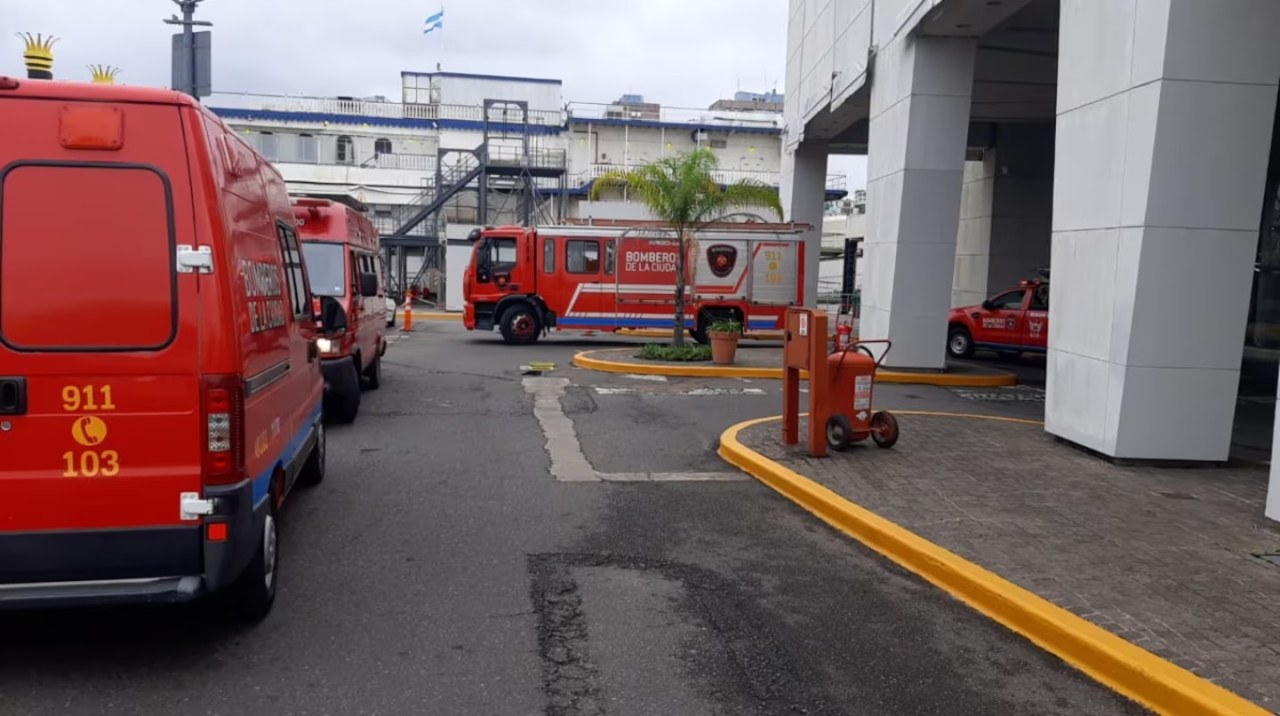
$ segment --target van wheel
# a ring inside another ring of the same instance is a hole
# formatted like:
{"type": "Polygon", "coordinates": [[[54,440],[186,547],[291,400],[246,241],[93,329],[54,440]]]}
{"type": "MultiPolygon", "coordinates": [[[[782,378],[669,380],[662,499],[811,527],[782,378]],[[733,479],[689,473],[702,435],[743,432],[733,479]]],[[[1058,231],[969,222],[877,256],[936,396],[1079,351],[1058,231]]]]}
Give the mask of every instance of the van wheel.
{"type": "Polygon", "coordinates": [[[947,350],[948,354],[955,358],[968,358],[972,356],[973,352],[973,345],[971,335],[966,327],[958,325],[951,328],[948,335],[947,346],[947,350]]]}
{"type": "Polygon", "coordinates": [[[355,365],[353,361],[348,363],[338,376],[331,382],[325,404],[325,413],[327,418],[341,424],[352,423],[356,419],[360,404],[360,378],[355,365]]]}
{"type": "Polygon", "coordinates": [[[532,344],[538,340],[541,330],[540,322],[532,306],[524,304],[514,306],[503,313],[500,330],[505,342],[509,344],[532,344]]]}
{"type": "Polygon", "coordinates": [[[374,359],[365,371],[363,375],[363,380],[364,386],[370,390],[375,390],[380,387],[381,375],[381,355],[375,355],[374,359]]]}
{"type": "Polygon", "coordinates": [[[252,559],[231,587],[231,604],[237,615],[249,621],[260,621],[270,613],[276,596],[279,570],[279,547],[275,503],[275,495],[269,495],[265,501],[266,514],[264,519],[262,533],[259,537],[252,559]]]}
{"type": "Polygon", "coordinates": [[[324,481],[326,466],[326,434],[323,421],[316,424],[317,436],[316,444],[304,464],[298,479],[301,484],[308,487],[317,486],[324,481]]]}

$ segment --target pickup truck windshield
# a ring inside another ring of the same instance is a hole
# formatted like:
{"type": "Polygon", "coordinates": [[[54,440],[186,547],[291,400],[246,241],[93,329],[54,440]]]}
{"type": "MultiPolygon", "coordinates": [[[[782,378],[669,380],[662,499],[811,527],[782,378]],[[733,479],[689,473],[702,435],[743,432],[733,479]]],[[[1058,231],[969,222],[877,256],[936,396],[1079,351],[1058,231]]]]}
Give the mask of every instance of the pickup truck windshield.
{"type": "Polygon", "coordinates": [[[347,275],[344,259],[344,248],[342,244],[318,242],[303,242],[302,249],[313,295],[340,297],[346,295],[347,275]]]}

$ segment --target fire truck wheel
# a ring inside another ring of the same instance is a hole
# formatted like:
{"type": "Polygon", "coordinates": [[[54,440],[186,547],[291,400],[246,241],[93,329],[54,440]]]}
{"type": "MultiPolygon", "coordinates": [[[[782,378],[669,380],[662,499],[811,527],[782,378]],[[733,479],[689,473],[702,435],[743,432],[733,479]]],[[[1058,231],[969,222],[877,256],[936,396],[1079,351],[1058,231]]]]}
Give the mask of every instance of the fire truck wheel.
{"type": "Polygon", "coordinates": [[[847,417],[841,414],[835,414],[829,417],[826,426],[826,439],[829,447],[836,451],[843,451],[851,444],[853,432],[852,427],[847,417]]]}
{"type": "Polygon", "coordinates": [[[948,336],[947,347],[948,354],[956,358],[967,358],[972,356],[973,352],[973,346],[971,334],[965,326],[953,326],[949,332],[948,336]]]}
{"type": "Polygon", "coordinates": [[[872,439],[879,448],[892,448],[899,439],[899,427],[896,418],[890,413],[886,411],[878,411],[872,415],[870,422],[872,439]]]}
{"type": "Polygon", "coordinates": [[[500,330],[505,342],[511,344],[531,344],[538,340],[541,328],[536,312],[529,304],[520,304],[508,309],[503,313],[500,330]]]}

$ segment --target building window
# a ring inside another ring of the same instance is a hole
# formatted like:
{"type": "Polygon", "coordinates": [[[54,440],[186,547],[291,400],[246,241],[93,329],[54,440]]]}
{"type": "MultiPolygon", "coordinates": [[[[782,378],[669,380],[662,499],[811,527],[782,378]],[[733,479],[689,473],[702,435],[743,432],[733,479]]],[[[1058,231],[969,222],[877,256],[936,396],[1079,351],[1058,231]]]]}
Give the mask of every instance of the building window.
{"type": "Polygon", "coordinates": [[[600,257],[599,242],[595,240],[571,240],[566,242],[566,272],[580,274],[598,274],[600,270],[600,257]]]}
{"type": "Polygon", "coordinates": [[[300,134],[297,138],[297,160],[302,163],[318,163],[318,143],[316,137],[310,134],[300,134]]]}
{"type": "Polygon", "coordinates": [[[354,163],[354,149],[352,137],[344,135],[337,138],[336,162],[340,164],[350,164],[354,163]]]}
{"type": "Polygon", "coordinates": [[[378,138],[375,143],[375,155],[392,154],[392,145],[389,139],[383,138],[378,138]]]}
{"type": "Polygon", "coordinates": [[[277,136],[270,132],[261,132],[257,135],[258,139],[258,150],[263,157],[271,161],[275,161],[278,155],[277,148],[277,136]]]}

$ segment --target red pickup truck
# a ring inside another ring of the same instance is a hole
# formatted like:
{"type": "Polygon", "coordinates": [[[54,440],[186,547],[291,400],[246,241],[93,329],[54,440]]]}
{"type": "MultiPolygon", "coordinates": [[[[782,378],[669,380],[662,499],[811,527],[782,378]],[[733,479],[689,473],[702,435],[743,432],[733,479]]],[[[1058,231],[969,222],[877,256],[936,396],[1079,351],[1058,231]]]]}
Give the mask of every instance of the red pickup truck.
{"type": "Polygon", "coordinates": [[[948,354],[953,357],[964,358],[971,357],[975,349],[993,350],[1003,356],[1015,356],[1023,352],[1045,352],[1047,348],[1049,296],[1049,285],[1046,280],[1023,280],[1019,287],[999,294],[985,301],[979,306],[957,307],[950,311],[947,346],[948,354]]]}

